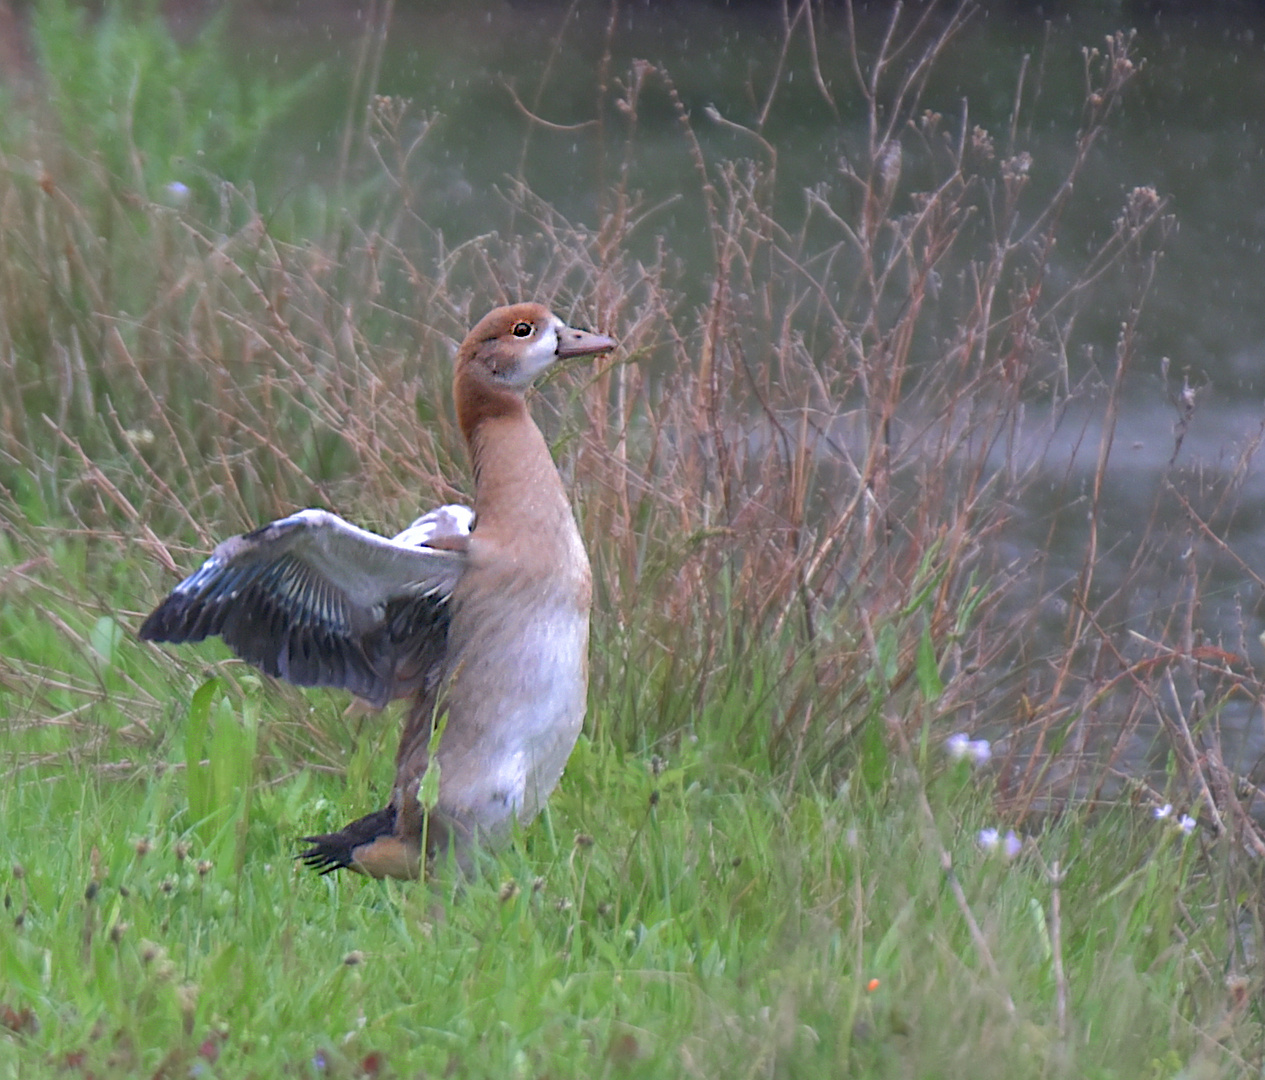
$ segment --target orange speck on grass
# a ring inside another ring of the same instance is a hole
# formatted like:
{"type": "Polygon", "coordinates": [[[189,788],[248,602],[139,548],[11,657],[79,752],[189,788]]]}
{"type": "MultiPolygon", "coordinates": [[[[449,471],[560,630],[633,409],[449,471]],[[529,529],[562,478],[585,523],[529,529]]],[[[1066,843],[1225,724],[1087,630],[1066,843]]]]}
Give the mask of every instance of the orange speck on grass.
{"type": "Polygon", "coordinates": [[[877,978],[872,978],[867,985],[867,992],[874,993],[880,985],[880,980],[877,978]]]}

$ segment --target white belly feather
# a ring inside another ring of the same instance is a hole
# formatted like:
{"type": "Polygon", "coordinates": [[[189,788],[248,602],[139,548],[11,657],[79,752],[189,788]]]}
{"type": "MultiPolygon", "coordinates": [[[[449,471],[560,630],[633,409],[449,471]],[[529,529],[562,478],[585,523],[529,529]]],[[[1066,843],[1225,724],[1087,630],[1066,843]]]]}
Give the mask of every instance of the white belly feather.
{"type": "MultiPolygon", "coordinates": [[[[503,832],[515,816],[525,823],[536,815],[558,782],[579,733],[586,707],[588,615],[573,599],[532,604],[528,616],[515,619],[512,611],[482,622],[452,666],[447,698],[448,718],[440,750],[440,808],[486,831],[503,832]]],[[[454,614],[453,631],[459,630],[461,617],[475,612],[461,611],[454,614]]]]}

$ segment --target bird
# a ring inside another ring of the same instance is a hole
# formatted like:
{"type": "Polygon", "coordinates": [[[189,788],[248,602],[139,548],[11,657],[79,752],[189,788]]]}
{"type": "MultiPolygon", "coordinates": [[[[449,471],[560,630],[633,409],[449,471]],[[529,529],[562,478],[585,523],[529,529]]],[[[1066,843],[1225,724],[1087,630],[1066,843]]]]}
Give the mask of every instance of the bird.
{"type": "Polygon", "coordinates": [[[388,804],[335,832],[308,836],[300,860],[322,874],[344,868],[376,877],[415,879],[449,851],[467,872],[477,851],[503,845],[517,823],[531,822],[555,788],[581,729],[587,698],[589,617],[592,594],[590,565],[562,479],[524,399],[529,386],[560,359],[600,355],[617,347],[611,337],[570,326],[540,303],[528,302],[495,308],[476,324],[456,351],[453,399],[474,474],[473,508],[449,504],[427,513],[390,539],[362,529],[323,509],[305,509],[223,542],[151,612],[138,631],[143,641],[181,643],[218,635],[238,657],[268,674],[297,685],[343,688],[378,708],[397,698],[410,698],[396,758],[396,776],[388,804]]]}

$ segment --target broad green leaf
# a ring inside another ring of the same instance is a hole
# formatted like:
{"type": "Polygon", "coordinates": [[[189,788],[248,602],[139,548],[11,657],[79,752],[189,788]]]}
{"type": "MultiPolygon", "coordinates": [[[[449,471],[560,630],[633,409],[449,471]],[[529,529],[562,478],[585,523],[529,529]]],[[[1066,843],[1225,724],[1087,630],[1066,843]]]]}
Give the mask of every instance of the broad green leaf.
{"type": "Polygon", "coordinates": [[[117,647],[123,638],[123,630],[117,621],[109,616],[101,616],[96,622],[89,636],[89,642],[91,649],[102,665],[107,667],[113,664],[117,647]]]}
{"type": "Polygon", "coordinates": [[[938,665],[929,625],[925,625],[918,644],[915,663],[918,685],[924,700],[930,703],[939,699],[943,692],[944,686],[938,671],[938,665]]]}

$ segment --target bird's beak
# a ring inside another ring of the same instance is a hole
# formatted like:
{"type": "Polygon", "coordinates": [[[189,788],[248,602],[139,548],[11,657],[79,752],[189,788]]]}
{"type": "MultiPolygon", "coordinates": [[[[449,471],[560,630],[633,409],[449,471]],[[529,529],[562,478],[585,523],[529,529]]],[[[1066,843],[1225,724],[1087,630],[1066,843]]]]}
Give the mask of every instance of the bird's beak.
{"type": "Polygon", "coordinates": [[[592,355],[608,351],[616,347],[615,340],[607,336],[569,327],[558,330],[557,339],[556,357],[563,358],[592,355]]]}

